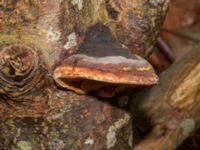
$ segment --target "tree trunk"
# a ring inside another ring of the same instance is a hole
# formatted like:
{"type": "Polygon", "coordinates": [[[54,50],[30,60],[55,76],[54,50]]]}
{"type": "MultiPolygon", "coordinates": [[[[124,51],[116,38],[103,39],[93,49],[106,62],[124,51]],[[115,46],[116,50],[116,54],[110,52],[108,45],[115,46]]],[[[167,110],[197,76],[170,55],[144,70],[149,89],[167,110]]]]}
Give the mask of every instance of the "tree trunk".
{"type": "Polygon", "coordinates": [[[101,0],[27,0],[2,0],[0,3],[0,95],[0,149],[5,150],[15,149],[24,150],[35,150],[39,149],[58,150],[64,149],[69,150],[75,150],[79,149],[84,150],[104,150],[108,149],[119,150],[128,150],[132,149],[132,116],[129,110],[129,100],[124,93],[110,99],[100,98],[93,95],[79,95],[64,89],[57,87],[53,80],[53,72],[56,67],[65,58],[70,55],[75,53],[84,41],[86,34],[89,29],[97,24],[101,24],[107,27],[118,42],[128,48],[133,53],[146,57],[152,49],[158,35],[160,26],[164,18],[169,2],[168,0],[149,1],[145,0],[125,1],[101,0]]]}

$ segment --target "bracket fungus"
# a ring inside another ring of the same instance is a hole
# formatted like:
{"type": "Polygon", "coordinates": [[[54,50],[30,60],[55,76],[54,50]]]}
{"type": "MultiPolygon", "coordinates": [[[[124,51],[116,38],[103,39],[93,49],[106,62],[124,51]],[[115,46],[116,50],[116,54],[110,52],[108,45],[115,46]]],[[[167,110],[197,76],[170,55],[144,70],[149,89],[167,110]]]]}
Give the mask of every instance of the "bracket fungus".
{"type": "Polygon", "coordinates": [[[77,52],[77,53],[67,57],[60,65],[55,68],[53,77],[57,84],[62,87],[67,89],[72,90],[79,94],[85,94],[92,91],[96,91],[97,95],[103,97],[113,97],[117,93],[129,87],[133,87],[136,85],[150,85],[158,83],[158,78],[154,71],[152,67],[146,60],[141,57],[137,55],[132,54],[127,48],[123,46],[113,37],[108,28],[101,24],[96,24],[87,31],[86,35],[85,40],[77,52]]]}

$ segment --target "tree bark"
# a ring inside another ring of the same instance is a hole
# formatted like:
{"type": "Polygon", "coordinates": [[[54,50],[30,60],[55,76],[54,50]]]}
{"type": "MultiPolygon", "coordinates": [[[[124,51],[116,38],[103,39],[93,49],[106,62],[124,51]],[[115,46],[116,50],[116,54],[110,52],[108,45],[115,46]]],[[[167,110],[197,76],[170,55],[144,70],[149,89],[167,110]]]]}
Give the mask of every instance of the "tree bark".
{"type": "Polygon", "coordinates": [[[120,43],[129,48],[132,52],[146,57],[152,49],[158,35],[160,26],[163,20],[168,7],[169,1],[165,0],[150,1],[144,0],[127,1],[101,0],[2,0],[0,3],[0,100],[0,149],[5,150],[15,149],[24,150],[34,150],[41,149],[55,150],[66,149],[75,150],[79,149],[104,150],[108,149],[119,150],[127,150],[132,149],[132,132],[131,115],[127,108],[129,103],[126,97],[122,97],[118,96],[112,99],[105,99],[89,95],[79,95],[57,87],[54,82],[52,76],[54,68],[66,57],[76,52],[79,47],[84,41],[85,36],[87,30],[96,24],[100,23],[108,27],[112,34],[120,43]]]}

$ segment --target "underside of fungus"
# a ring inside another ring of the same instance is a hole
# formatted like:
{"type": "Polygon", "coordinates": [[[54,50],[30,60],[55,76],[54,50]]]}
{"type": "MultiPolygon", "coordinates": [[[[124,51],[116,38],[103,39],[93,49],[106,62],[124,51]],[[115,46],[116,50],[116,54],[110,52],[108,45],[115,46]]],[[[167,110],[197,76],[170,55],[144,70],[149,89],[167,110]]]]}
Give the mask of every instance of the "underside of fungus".
{"type": "Polygon", "coordinates": [[[89,29],[86,35],[85,41],[83,43],[80,47],[76,54],[67,57],[60,65],[56,67],[53,77],[57,84],[62,87],[73,91],[79,94],[85,94],[91,91],[95,91],[99,96],[104,97],[113,97],[115,94],[128,87],[133,87],[137,85],[150,85],[158,83],[158,78],[153,69],[151,65],[143,58],[137,55],[132,54],[127,48],[123,46],[113,37],[108,28],[101,24],[97,24],[89,29]]]}

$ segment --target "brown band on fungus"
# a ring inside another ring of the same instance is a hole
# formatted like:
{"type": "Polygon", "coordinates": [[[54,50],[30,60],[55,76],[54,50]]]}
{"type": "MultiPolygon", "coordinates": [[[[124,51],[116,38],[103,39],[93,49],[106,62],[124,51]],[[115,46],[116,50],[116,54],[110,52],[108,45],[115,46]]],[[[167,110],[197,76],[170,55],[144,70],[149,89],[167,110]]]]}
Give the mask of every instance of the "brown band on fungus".
{"type": "Polygon", "coordinates": [[[4,113],[0,113],[0,118],[5,117],[11,117],[40,116],[44,114],[46,110],[47,106],[47,102],[49,98],[48,91],[48,86],[49,80],[47,76],[46,64],[44,62],[41,56],[32,48],[24,45],[18,44],[12,44],[8,45],[1,45],[0,48],[0,104],[3,105],[4,113]]]}
{"type": "Polygon", "coordinates": [[[62,87],[72,90],[80,94],[85,94],[91,91],[96,91],[99,96],[106,97],[112,97],[118,92],[122,90],[127,87],[138,85],[149,85],[158,83],[158,78],[154,71],[152,67],[146,60],[141,57],[137,55],[133,55],[129,50],[121,45],[111,34],[108,28],[100,24],[98,24],[93,27],[87,32],[85,40],[83,44],[79,49],[76,54],[69,56],[55,69],[54,74],[54,78],[57,84],[62,87]]]}

